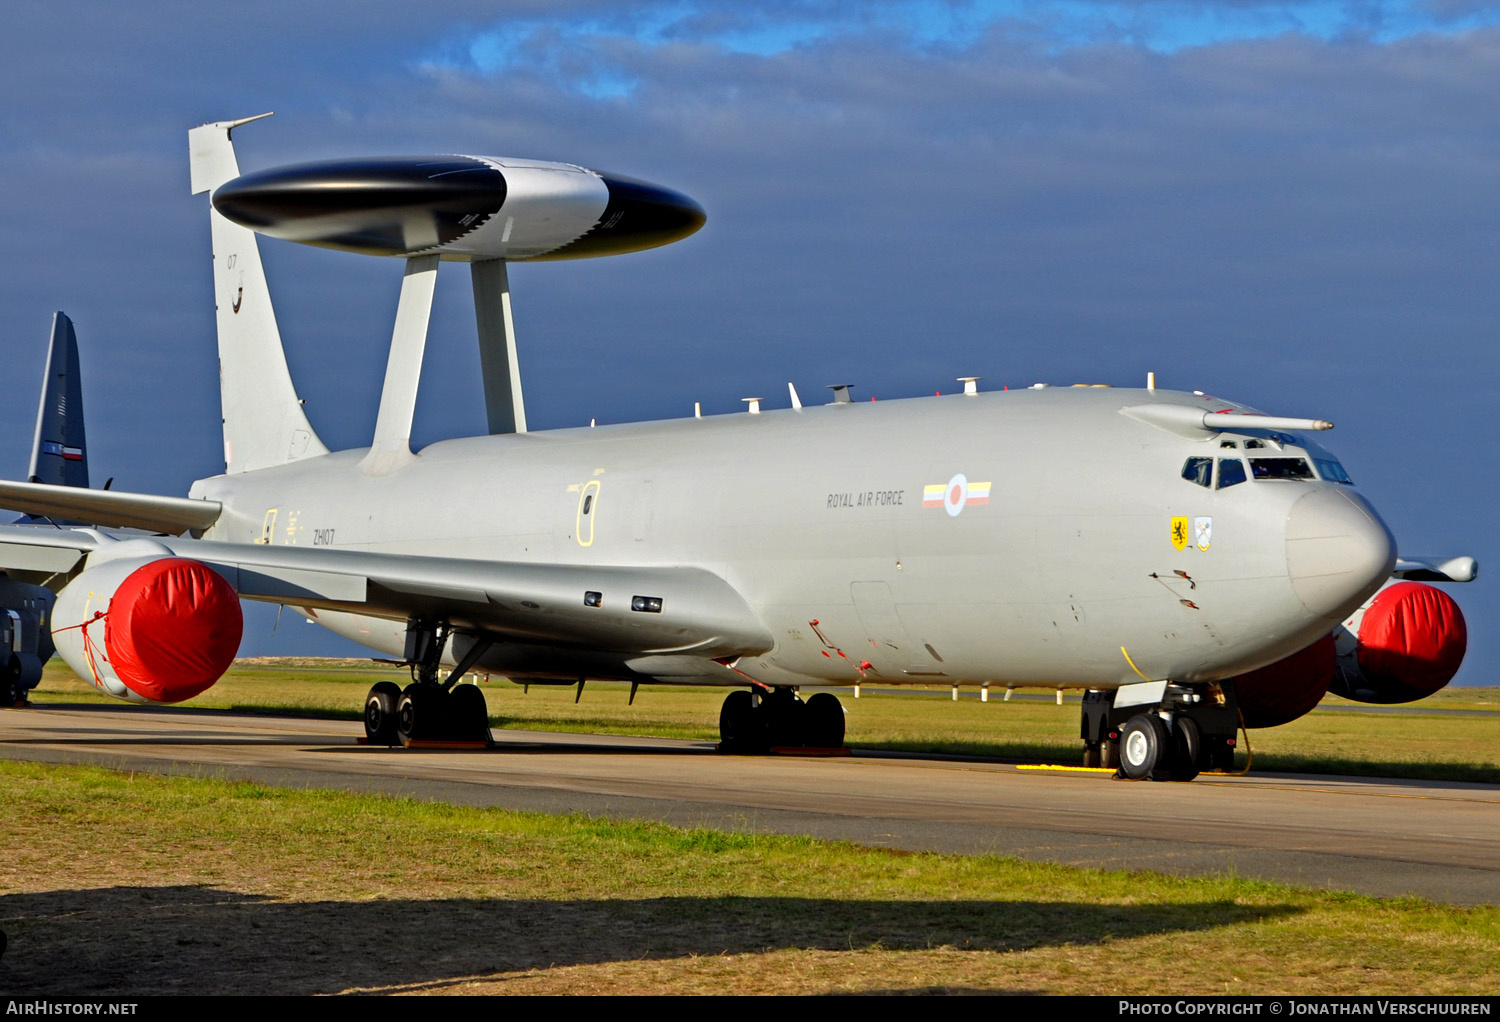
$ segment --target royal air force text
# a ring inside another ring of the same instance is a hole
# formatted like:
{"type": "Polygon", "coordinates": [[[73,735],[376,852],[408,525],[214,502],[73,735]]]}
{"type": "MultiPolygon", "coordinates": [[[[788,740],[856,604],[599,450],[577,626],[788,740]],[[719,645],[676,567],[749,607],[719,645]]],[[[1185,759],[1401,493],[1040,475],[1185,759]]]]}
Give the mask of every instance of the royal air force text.
{"type": "Polygon", "coordinates": [[[894,507],[903,506],[904,490],[878,490],[871,491],[832,493],[827,495],[826,509],[836,509],[874,507],[894,507]]]}

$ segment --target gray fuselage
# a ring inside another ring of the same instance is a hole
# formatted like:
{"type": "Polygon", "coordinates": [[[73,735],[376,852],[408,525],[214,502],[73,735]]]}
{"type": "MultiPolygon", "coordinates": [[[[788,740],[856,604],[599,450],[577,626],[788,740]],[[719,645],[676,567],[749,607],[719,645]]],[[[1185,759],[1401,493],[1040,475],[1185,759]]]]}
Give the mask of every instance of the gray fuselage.
{"type": "MultiPolygon", "coordinates": [[[[1322,448],[1285,435],[1246,451],[1254,431],[1206,432],[1194,440],[1121,413],[1130,406],[1174,404],[1215,411],[1229,404],[1180,392],[1057,388],[832,405],[705,418],[459,439],[429,445],[407,466],[380,476],[361,471],[362,450],[339,452],[268,469],[200,480],[192,491],[226,507],[205,539],[546,564],[699,567],[725,578],[759,616],[774,644],[733,664],[746,678],[774,685],[870,683],[984,683],[1108,688],[1146,678],[1193,682],[1222,679],[1277,661],[1326,634],[1387,578],[1396,554],[1389,530],[1350,485],[1321,479],[1253,478],[1219,489],[1183,477],[1186,459],[1302,458],[1310,465],[1322,448]]],[[[607,650],[510,647],[493,650],[481,668],[526,677],[633,677],[607,650]]],[[[385,652],[400,652],[404,623],[324,610],[317,622],[385,652]]]]}

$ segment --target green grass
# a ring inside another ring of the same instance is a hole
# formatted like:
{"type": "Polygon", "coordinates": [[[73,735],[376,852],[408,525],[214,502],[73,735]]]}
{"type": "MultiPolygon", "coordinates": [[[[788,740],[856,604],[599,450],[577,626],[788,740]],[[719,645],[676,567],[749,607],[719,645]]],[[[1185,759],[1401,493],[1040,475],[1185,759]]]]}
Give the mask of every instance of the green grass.
{"type": "Polygon", "coordinates": [[[100,769],[0,762],[0,830],[8,839],[0,864],[0,922],[10,941],[0,965],[0,987],[10,996],[193,993],[329,993],[360,989],[478,993],[855,992],[950,990],[1113,994],[1494,994],[1500,990],[1500,908],[1459,909],[1411,899],[1385,900],[1230,878],[1194,879],[1090,870],[991,857],[903,853],[821,841],[461,807],[339,792],[290,790],[222,780],[123,774],[100,769]]]}
{"type": "MultiPolygon", "coordinates": [[[[1475,717],[1450,717],[1425,713],[1427,709],[1500,710],[1500,688],[1445,690],[1399,714],[1314,712],[1285,726],[1250,732],[1253,767],[1260,770],[1387,776],[1500,783],[1500,713],[1475,717]]],[[[867,692],[858,700],[843,695],[849,744],[868,749],[963,754],[1024,761],[1075,762],[1080,757],[1077,696],[1069,696],[1061,707],[1050,701],[1001,701],[998,691],[990,702],[867,692]]],[[[532,687],[529,692],[504,680],[482,685],[495,727],[717,740],[718,712],[726,690],[643,685],[633,705],[627,705],[629,685],[589,682],[578,704],[573,687],[532,687]]],[[[358,718],[369,686],[379,680],[405,681],[405,670],[366,662],[306,660],[275,662],[239,661],[217,685],[184,706],[358,718]]],[[[110,703],[55,659],[34,696],[37,702],[86,700],[110,703]]],[[[1330,696],[1328,706],[1359,706],[1330,696]]]]}

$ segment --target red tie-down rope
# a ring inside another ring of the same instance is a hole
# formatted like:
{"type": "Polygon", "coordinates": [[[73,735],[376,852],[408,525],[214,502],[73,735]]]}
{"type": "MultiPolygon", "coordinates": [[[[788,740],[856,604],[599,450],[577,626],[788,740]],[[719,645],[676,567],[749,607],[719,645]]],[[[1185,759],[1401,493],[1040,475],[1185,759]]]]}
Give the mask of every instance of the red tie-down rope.
{"type": "MultiPolygon", "coordinates": [[[[77,625],[54,630],[54,634],[74,629],[81,629],[85,656],[92,676],[92,680],[97,689],[109,694],[108,690],[104,685],[99,673],[96,662],[96,643],[92,638],[88,630],[88,626],[105,619],[108,611],[95,611],[93,617],[77,625]]],[[[101,658],[107,663],[107,650],[97,654],[101,658]]]]}

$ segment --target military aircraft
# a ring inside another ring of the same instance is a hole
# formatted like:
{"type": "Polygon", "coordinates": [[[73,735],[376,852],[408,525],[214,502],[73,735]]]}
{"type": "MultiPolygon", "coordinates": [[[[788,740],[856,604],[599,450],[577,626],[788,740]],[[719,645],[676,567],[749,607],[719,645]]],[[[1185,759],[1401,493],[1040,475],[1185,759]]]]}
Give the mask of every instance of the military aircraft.
{"type": "MultiPolygon", "coordinates": [[[[28,474],[30,482],[87,488],[89,480],[77,339],[72,320],[60,310],[53,317],[28,474]]],[[[0,696],[0,707],[25,703],[28,692],[40,682],[43,665],[55,652],[46,622],[54,597],[47,589],[12,579],[0,572],[0,696]]],[[[63,523],[27,514],[18,520],[22,524],[46,524],[57,529],[63,523]]]]}
{"type": "Polygon", "coordinates": [[[193,193],[210,193],[226,468],[180,498],[0,482],[0,504],[92,523],[95,529],[0,529],[0,568],[58,592],[51,628],[61,655],[102,690],[135,702],[176,702],[206,689],[228,668],[240,641],[240,598],[278,603],[411,666],[411,684],[377,683],[367,696],[365,726],[370,742],[479,741],[488,737],[482,692],[461,680],[473,670],[532,685],[606,679],[731,687],[719,720],[726,751],[843,744],[844,713],[830,692],[801,699],[799,688],[860,683],[1029,686],[1083,690],[1084,762],[1118,767],[1124,777],[1184,780],[1231,763],[1240,727],[1278,724],[1308,711],[1330,688],[1373,702],[1420,698],[1451,679],[1465,648],[1463,617],[1447,594],[1423,582],[1472,579],[1473,559],[1399,558],[1392,534],[1332,453],[1313,439],[1332,425],[1321,419],[1278,417],[1202,393],[1076,385],[982,392],[973,378],[951,396],[855,403],[841,386],[828,404],[772,410],[753,400],[746,413],[541,432],[527,431],[510,308],[507,261],[612,255],[680,240],[705,222],[696,202],[665,188],[567,164],[468,156],[353,159],[239,174],[231,133],[251,119],[204,124],[189,133],[193,193]],[[370,447],[332,453],[320,442],[290,379],[255,235],[407,260],[374,436],[370,447]],[[413,453],[409,434],[435,276],[442,261],[470,262],[490,435],[437,442],[413,453]]]}

